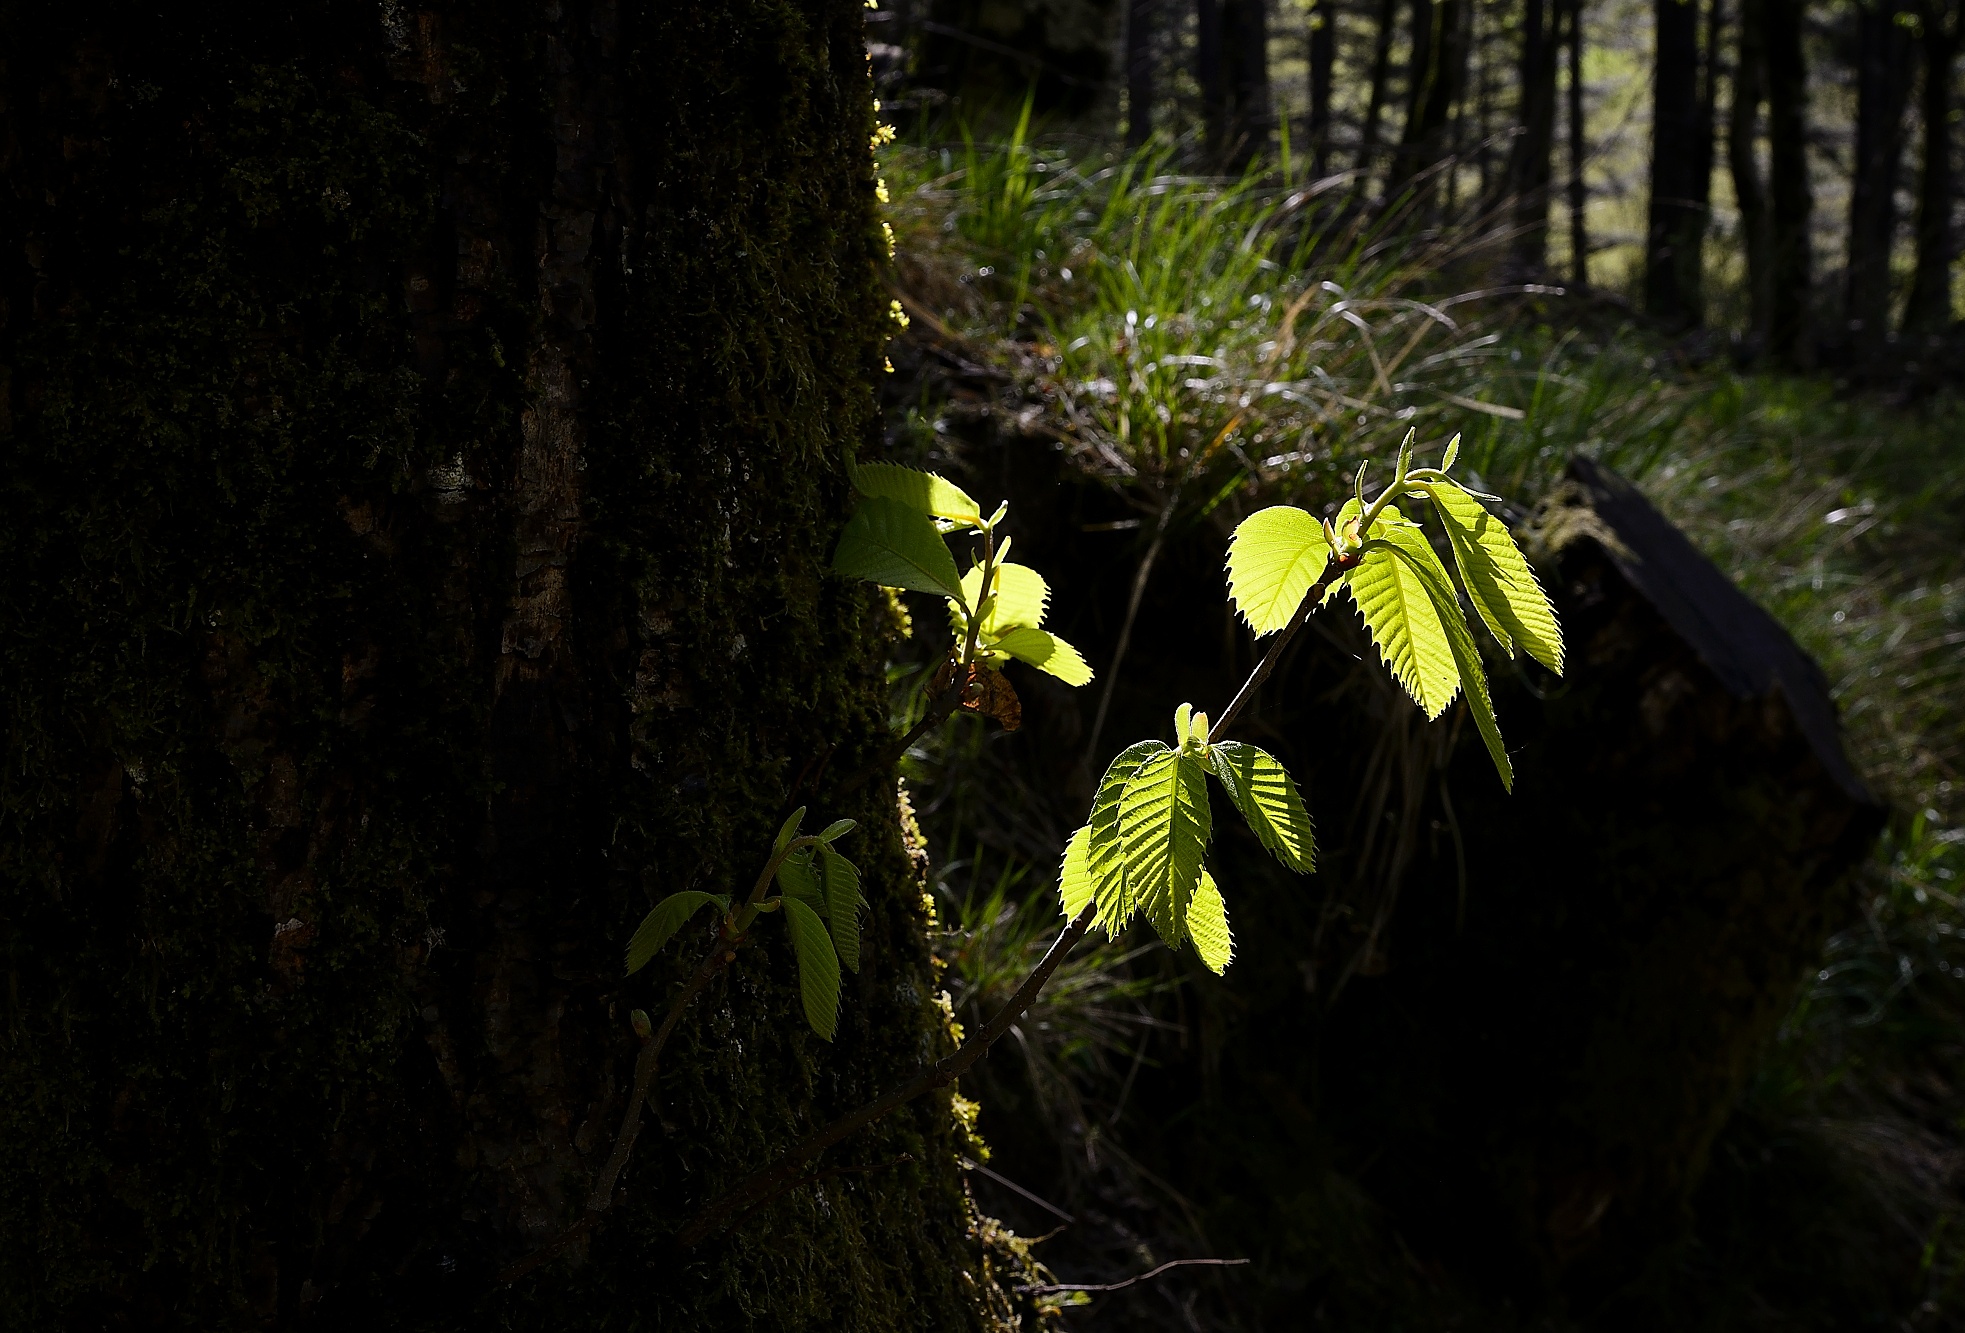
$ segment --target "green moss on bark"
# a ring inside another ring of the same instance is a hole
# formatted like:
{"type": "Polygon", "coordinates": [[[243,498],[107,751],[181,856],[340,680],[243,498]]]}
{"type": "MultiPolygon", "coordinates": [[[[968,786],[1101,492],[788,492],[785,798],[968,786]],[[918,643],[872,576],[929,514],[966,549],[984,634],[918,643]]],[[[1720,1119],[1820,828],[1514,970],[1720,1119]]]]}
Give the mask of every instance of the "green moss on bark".
{"type": "Polygon", "coordinates": [[[978,1328],[999,1304],[954,1161],[947,1104],[922,1103],[838,1152],[842,1165],[912,1162],[821,1182],[690,1257],[665,1252],[660,1237],[769,1150],[899,1078],[945,1045],[920,887],[889,786],[837,790],[882,735],[883,602],[822,572],[847,499],[839,457],[876,428],[870,389],[884,334],[860,9],[762,2],[698,9],[657,5],[292,7],[164,17],[129,5],[91,16],[0,4],[5,76],[0,353],[7,743],[0,783],[0,949],[6,984],[0,1091],[0,1311],[11,1326],[263,1327],[364,1318],[389,1327],[978,1328]],[[505,1291],[492,1275],[573,1217],[612,1138],[634,1049],[625,1009],[659,1006],[705,942],[692,933],[643,978],[620,982],[618,948],[651,900],[678,887],[745,888],[793,791],[828,817],[852,815],[871,905],[867,957],[832,1045],[802,1029],[787,951],[769,924],[680,1029],[617,1209],[588,1252],[505,1291]]]}

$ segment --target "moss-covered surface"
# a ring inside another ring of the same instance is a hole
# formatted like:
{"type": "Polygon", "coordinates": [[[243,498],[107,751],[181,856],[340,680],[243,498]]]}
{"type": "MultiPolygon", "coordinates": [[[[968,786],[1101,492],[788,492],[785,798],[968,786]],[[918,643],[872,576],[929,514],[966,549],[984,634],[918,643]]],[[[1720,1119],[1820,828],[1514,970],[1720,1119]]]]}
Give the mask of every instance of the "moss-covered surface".
{"type": "Polygon", "coordinates": [[[0,1322],[12,1327],[377,1327],[965,1329],[1003,1315],[953,1159],[956,1131],[945,1102],[922,1103],[837,1153],[841,1165],[913,1161],[809,1187],[699,1253],[674,1256],[660,1237],[765,1152],[881,1087],[945,1044],[921,891],[889,786],[836,790],[880,735],[885,602],[822,573],[846,500],[841,451],[871,434],[883,329],[865,61],[858,0],[715,4],[50,6],[0,3],[0,465],[5,763],[0,769],[0,1236],[0,1322]],[[618,948],[651,901],[676,888],[743,889],[793,793],[828,818],[850,814],[871,905],[868,958],[830,1046],[802,1029],[785,946],[767,926],[680,1029],[618,1207],[589,1250],[505,1291],[491,1276],[574,1217],[617,1124],[634,1047],[625,1009],[661,1006],[704,942],[695,934],[624,987],[618,948]]]}

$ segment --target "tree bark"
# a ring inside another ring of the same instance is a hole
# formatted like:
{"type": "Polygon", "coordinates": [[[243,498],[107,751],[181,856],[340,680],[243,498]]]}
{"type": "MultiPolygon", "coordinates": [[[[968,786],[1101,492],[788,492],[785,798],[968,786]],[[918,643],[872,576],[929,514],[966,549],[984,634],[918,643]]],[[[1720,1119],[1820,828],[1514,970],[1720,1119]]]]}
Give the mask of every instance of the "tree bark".
{"type": "Polygon", "coordinates": [[[1654,0],[1655,39],[1653,120],[1645,276],[1646,309],[1664,327],[1675,332],[1697,327],[1702,321],[1701,273],[1708,187],[1697,179],[1700,165],[1710,159],[1700,152],[1699,10],[1695,0],[1654,0]]]}
{"type": "MultiPolygon", "coordinates": [[[[1413,181],[1445,159],[1450,152],[1449,129],[1452,110],[1458,98],[1460,77],[1465,68],[1462,8],[1466,0],[1413,0],[1414,44],[1407,119],[1392,177],[1395,186],[1413,181]]],[[[1431,196],[1430,182],[1420,193],[1431,196]]]]}
{"type": "Polygon", "coordinates": [[[1529,273],[1546,267],[1552,153],[1554,135],[1559,14],[1552,12],[1546,0],[1524,0],[1520,71],[1520,130],[1514,141],[1509,170],[1509,190],[1514,200],[1513,210],[1516,233],[1513,248],[1516,264],[1529,273]]]}
{"type": "Polygon", "coordinates": [[[1127,125],[1126,140],[1129,147],[1138,149],[1152,134],[1152,114],[1156,99],[1154,56],[1154,40],[1157,0],[1129,0],[1126,27],[1127,125]]]}
{"type": "Polygon", "coordinates": [[[1582,20],[1582,0],[1564,0],[1568,16],[1568,140],[1570,175],[1568,184],[1573,280],[1580,287],[1587,287],[1589,281],[1588,258],[1586,163],[1588,157],[1584,108],[1582,58],[1584,39],[1582,20]]]}
{"type": "Polygon", "coordinates": [[[1266,0],[1196,0],[1199,29],[1197,51],[1210,156],[1227,171],[1242,172],[1266,146],[1273,117],[1267,67],[1266,0]]]}
{"type": "Polygon", "coordinates": [[[1891,260],[1897,221],[1895,199],[1905,139],[1905,113],[1913,80],[1911,58],[1916,45],[1909,29],[1898,17],[1911,11],[1907,0],[1882,0],[1857,9],[1857,118],[1855,157],[1850,205],[1845,298],[1846,329],[1853,360],[1860,365],[1875,361],[1889,328],[1891,298],[1891,260]]]}
{"type": "Polygon", "coordinates": [[[1729,167],[1740,217],[1741,241],[1747,261],[1750,308],[1749,343],[1764,348],[1769,338],[1772,321],[1772,240],[1766,193],[1757,158],[1759,110],[1765,95],[1764,9],[1773,0],[1741,0],[1728,132],[1729,167]]]}
{"type": "Polygon", "coordinates": [[[884,745],[884,599],[826,575],[826,555],[849,502],[841,456],[880,437],[871,387],[887,331],[870,135],[874,127],[860,2],[564,0],[550,6],[237,6],[223,22],[181,6],[0,6],[0,472],[7,494],[6,759],[0,777],[0,939],[9,996],[0,1059],[0,1321],[13,1328],[682,1327],[981,1329],[994,1288],[971,1228],[946,1101],[870,1129],[853,1160],[913,1163],[794,1197],[684,1270],[661,1257],[675,1224],[762,1159],[948,1048],[921,895],[892,788],[829,785],[884,745]],[[866,875],[867,957],[830,1046],[807,1032],[783,935],[761,929],[678,1028],[618,1202],[591,1243],[508,1291],[492,1275],[572,1222],[612,1147],[637,1049],[629,1009],[661,1009],[708,943],[701,921],[632,982],[621,979],[621,946],[654,899],[748,884],[789,804],[861,821],[850,848],[866,875]]]}
{"type": "Polygon", "coordinates": [[[1925,134],[1919,178],[1916,229],[1916,268],[1904,320],[1905,332],[1935,334],[1949,330],[1953,316],[1950,286],[1954,244],[1951,217],[1954,196],[1953,135],[1950,127],[1952,74],[1959,43],[1960,22],[1951,5],[1941,0],[1927,0],[1922,13],[1923,75],[1920,108],[1925,134]]]}
{"type": "Polygon", "coordinates": [[[1784,364],[1801,369],[1813,363],[1809,312],[1812,298],[1812,263],[1810,229],[1812,194],[1808,171],[1806,131],[1807,80],[1802,38],[1803,0],[1761,0],[1768,110],[1770,161],[1770,352],[1784,364]]]}
{"type": "Polygon", "coordinates": [[[1329,172],[1331,137],[1331,106],[1335,60],[1336,6],[1333,0],[1317,0],[1308,16],[1309,28],[1307,48],[1308,90],[1309,94],[1308,125],[1314,177],[1321,178],[1329,172]]]}
{"type": "Polygon", "coordinates": [[[1389,90],[1392,46],[1396,35],[1398,0],[1381,0],[1378,9],[1367,102],[1356,169],[1370,172],[1374,166],[1381,138],[1381,126],[1389,90]]]}

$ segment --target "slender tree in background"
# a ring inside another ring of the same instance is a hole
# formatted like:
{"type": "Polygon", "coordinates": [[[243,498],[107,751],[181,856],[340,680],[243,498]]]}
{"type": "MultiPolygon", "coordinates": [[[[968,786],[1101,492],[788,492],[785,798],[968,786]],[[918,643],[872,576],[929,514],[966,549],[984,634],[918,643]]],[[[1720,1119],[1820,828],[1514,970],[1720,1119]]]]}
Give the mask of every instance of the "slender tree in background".
{"type": "Polygon", "coordinates": [[[1856,145],[1850,203],[1845,296],[1846,333],[1855,361],[1871,362],[1883,346],[1891,311],[1891,255],[1896,232],[1896,193],[1905,141],[1905,114],[1912,85],[1912,59],[1916,46],[1911,24],[1901,21],[1914,15],[1910,0],[1866,0],[1857,6],[1857,110],[1856,145]]]}
{"type": "Polygon", "coordinates": [[[1197,73],[1202,92],[1209,155],[1231,173],[1244,170],[1265,147],[1273,119],[1267,65],[1266,0],[1197,0],[1197,73]]]}
{"type": "Polygon", "coordinates": [[[1568,187],[1573,281],[1581,288],[1589,284],[1587,213],[1587,190],[1585,171],[1588,154],[1585,114],[1582,55],[1585,41],[1583,26],[1582,0],[1563,0],[1563,8],[1567,15],[1567,38],[1568,76],[1567,85],[1569,174],[1568,187]]]}
{"type": "Polygon", "coordinates": [[[1954,251],[1951,215],[1954,187],[1951,79],[1960,39],[1958,6],[1945,0],[1926,0],[1921,7],[1919,29],[1923,58],[1920,110],[1924,129],[1916,219],[1916,265],[1904,319],[1905,332],[1936,334],[1948,330],[1952,322],[1951,267],[1954,251]]]}
{"type": "Polygon", "coordinates": [[[1313,164],[1312,175],[1320,178],[1328,173],[1330,163],[1331,107],[1335,61],[1336,7],[1334,0],[1316,0],[1307,16],[1308,131],[1313,164]]]}
{"type": "Polygon", "coordinates": [[[886,750],[886,601],[825,571],[848,506],[847,453],[881,435],[872,387],[888,332],[862,0],[562,0],[550,5],[288,5],[99,4],[0,3],[0,537],[10,608],[0,652],[7,762],[0,766],[0,917],[10,1038],[0,1045],[0,1324],[15,1328],[624,1328],[656,1308],[673,1328],[982,1329],[984,1289],[945,1101],[882,1123],[861,1161],[908,1163],[778,1203],[767,1235],[664,1264],[662,1239],[757,1157],[906,1075],[946,1042],[921,900],[891,782],[842,783],[886,750]],[[682,982],[689,962],[624,982],[621,945],[657,895],[750,881],[797,786],[798,799],[849,818],[870,910],[864,996],[828,1045],[807,1032],[782,936],[745,946],[717,986],[718,1023],[678,1033],[659,1099],[687,1136],[643,1135],[607,1224],[570,1264],[501,1289],[494,1274],[573,1222],[611,1153],[639,1043],[629,1014],[682,982]]]}
{"type": "Polygon", "coordinates": [[[1769,351],[1784,364],[1802,368],[1812,363],[1809,318],[1812,290],[1812,263],[1810,227],[1813,200],[1807,158],[1807,74],[1803,42],[1803,0],[1762,0],[1762,25],[1768,111],[1770,222],[1770,302],[1769,351]]]}
{"type": "Polygon", "coordinates": [[[1772,317],[1772,240],[1766,188],[1760,171],[1756,149],[1760,111],[1765,94],[1764,22],[1766,5],[1780,0],[1740,0],[1728,134],[1729,168],[1740,218],[1740,241],[1746,257],[1750,306],[1748,343],[1764,348],[1769,337],[1772,317]]]}
{"type": "Polygon", "coordinates": [[[1134,149],[1142,146],[1151,135],[1153,110],[1156,100],[1154,56],[1155,23],[1158,0],[1129,0],[1126,15],[1127,144],[1134,149]]]}
{"type": "Polygon", "coordinates": [[[1515,261],[1525,272],[1536,272],[1546,265],[1550,188],[1556,105],[1557,59],[1560,35],[1560,0],[1523,0],[1519,69],[1520,85],[1520,128],[1513,142],[1508,173],[1508,188],[1513,197],[1513,220],[1517,233],[1512,246],[1515,261]]]}
{"type": "Polygon", "coordinates": [[[1383,115],[1388,101],[1393,47],[1397,25],[1398,0],[1379,0],[1374,31],[1373,57],[1370,69],[1368,94],[1356,167],[1361,171],[1373,170],[1381,140],[1383,115]]]}
{"type": "Polygon", "coordinates": [[[1450,121],[1465,68],[1466,26],[1462,21],[1462,10],[1469,0],[1413,0],[1414,47],[1411,65],[1407,118],[1392,176],[1395,185],[1416,179],[1443,160],[1450,152],[1450,121]]]}
{"type": "Polygon", "coordinates": [[[1699,10],[1695,0],[1654,0],[1655,58],[1653,64],[1653,104],[1650,182],[1645,261],[1645,300],[1647,311],[1667,329],[1680,330],[1696,327],[1702,322],[1701,272],[1707,186],[1698,180],[1698,170],[1711,161],[1700,149],[1699,10]]]}

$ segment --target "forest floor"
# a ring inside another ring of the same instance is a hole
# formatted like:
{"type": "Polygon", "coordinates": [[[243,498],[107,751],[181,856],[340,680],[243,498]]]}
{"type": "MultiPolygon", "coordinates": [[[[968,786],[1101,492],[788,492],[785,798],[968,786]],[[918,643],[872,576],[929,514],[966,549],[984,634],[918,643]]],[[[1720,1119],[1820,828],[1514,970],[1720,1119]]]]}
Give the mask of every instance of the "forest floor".
{"type": "MultiPolygon", "coordinates": [[[[1892,811],[1887,832],[1861,875],[1857,904],[1782,1028],[1716,1161],[1708,1194],[1756,1194],[1757,1170],[1797,1137],[1826,1146],[1869,1202],[1818,1225],[1892,1232],[1849,1235],[1850,1273],[1880,1250],[1914,1254],[1919,1289],[1836,1295],[1919,1327],[1955,1327],[1965,1312],[1965,956],[1965,452],[1965,399],[1852,393],[1829,380],[1688,364],[1613,303],[1492,286],[1494,248],[1478,238],[1430,235],[1407,245],[1345,217],[1313,223],[1301,189],[1184,180],[1160,161],[1088,163],[1012,141],[1006,146],[904,151],[889,163],[906,308],[1021,413],[1046,415],[1069,451],[1147,512],[1186,493],[1198,513],[1238,486],[1343,494],[1358,460],[1383,459],[1410,425],[1425,445],[1464,432],[1466,465],[1487,488],[1528,509],[1580,450],[1632,479],[1820,662],[1840,707],[1852,760],[1892,811]],[[1448,299],[1448,275],[1490,292],[1448,299]],[[1299,294],[1331,291],[1307,315],[1299,294]]],[[[1831,1276],[1790,1272],[1767,1212],[1785,1206],[1762,1190],[1750,1200],[1701,1204],[1704,1231],[1669,1260],[1665,1288],[1702,1291],[1700,1326],[1739,1327],[1831,1276]]],[[[957,842],[939,875],[964,936],[954,957],[975,996],[1042,942],[1050,868],[1036,851],[962,859],[957,842]]],[[[1095,959],[1079,983],[1107,1015],[1129,1004],[1150,1015],[1152,983],[1098,978],[1095,959]]],[[[946,403],[917,402],[897,414],[900,446],[933,455],[946,403]]],[[[1123,1057],[1124,1033],[1109,1024],[1090,1043],[1123,1057]]]]}

